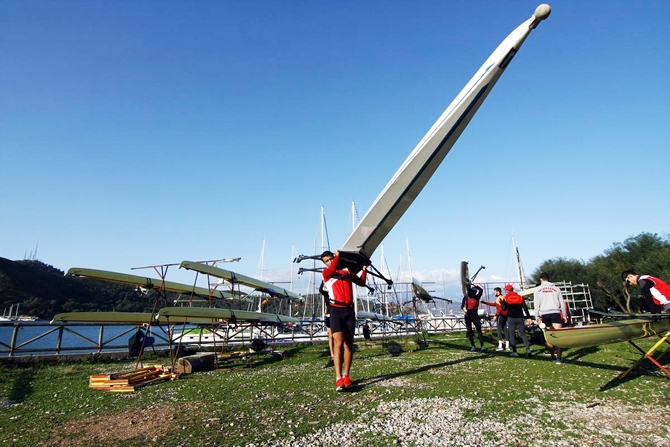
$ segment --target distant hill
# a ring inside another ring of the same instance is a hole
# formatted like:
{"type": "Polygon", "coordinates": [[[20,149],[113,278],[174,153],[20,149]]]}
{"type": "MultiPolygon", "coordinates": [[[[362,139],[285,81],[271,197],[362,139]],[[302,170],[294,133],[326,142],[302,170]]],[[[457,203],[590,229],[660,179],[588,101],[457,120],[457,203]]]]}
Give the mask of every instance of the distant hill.
{"type": "Polygon", "coordinates": [[[78,277],[65,277],[64,272],[40,261],[30,260],[14,261],[0,257],[0,312],[4,309],[9,310],[10,306],[19,304],[19,314],[36,316],[49,321],[56,313],[75,311],[152,311],[155,300],[154,296],[138,294],[134,287],[126,285],[78,277]]]}

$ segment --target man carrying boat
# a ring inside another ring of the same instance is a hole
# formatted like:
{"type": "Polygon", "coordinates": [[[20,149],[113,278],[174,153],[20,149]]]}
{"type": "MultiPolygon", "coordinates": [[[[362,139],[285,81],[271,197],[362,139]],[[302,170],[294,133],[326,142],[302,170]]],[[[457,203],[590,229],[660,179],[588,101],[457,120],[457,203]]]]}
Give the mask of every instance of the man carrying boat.
{"type": "Polygon", "coordinates": [[[364,266],[360,277],[348,268],[337,269],[341,251],[336,250],[334,254],[329,251],[324,251],[320,257],[326,266],[322,273],[324,283],[330,299],[330,324],[332,333],[334,365],[336,380],[336,390],[340,391],[353,386],[349,375],[353,357],[353,347],[355,323],[356,319],[353,297],[353,283],[364,287],[367,273],[366,266],[364,266]]]}
{"type": "Polygon", "coordinates": [[[639,287],[643,296],[643,309],[651,313],[670,312],[670,284],[650,275],[641,275],[636,273],[632,270],[626,270],[622,272],[622,278],[625,283],[631,285],[635,285],[639,287]]]}
{"type": "MultiPolygon", "coordinates": [[[[550,327],[555,329],[562,328],[564,323],[567,323],[567,315],[564,314],[565,304],[560,289],[549,281],[549,275],[543,272],[540,276],[540,284],[534,293],[534,307],[538,324],[543,323],[546,327],[550,327]]],[[[547,341],[546,344],[553,360],[558,364],[562,364],[562,348],[556,347],[547,341]]]]}

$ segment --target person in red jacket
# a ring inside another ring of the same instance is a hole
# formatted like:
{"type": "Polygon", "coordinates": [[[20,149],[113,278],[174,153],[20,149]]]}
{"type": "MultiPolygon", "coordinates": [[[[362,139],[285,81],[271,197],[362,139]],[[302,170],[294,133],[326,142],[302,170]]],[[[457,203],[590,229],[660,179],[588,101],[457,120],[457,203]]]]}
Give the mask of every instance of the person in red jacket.
{"type": "Polygon", "coordinates": [[[641,275],[632,270],[626,270],[622,272],[622,279],[627,284],[639,286],[643,296],[643,309],[651,313],[670,312],[670,284],[650,275],[641,275]]]}
{"type": "Polygon", "coordinates": [[[505,296],[503,302],[503,308],[508,311],[508,335],[512,349],[511,357],[518,357],[516,338],[516,331],[517,329],[526,349],[526,355],[531,358],[532,354],[529,341],[526,334],[524,316],[529,323],[531,318],[528,308],[522,296],[515,292],[512,284],[507,284],[504,289],[508,292],[505,296]]]}
{"type": "Polygon", "coordinates": [[[352,382],[349,375],[353,357],[353,347],[355,323],[356,318],[355,311],[353,284],[365,287],[365,283],[367,271],[364,265],[360,278],[348,268],[337,269],[340,253],[337,249],[334,254],[329,251],[324,251],[320,257],[326,266],[322,273],[325,287],[327,289],[330,302],[330,325],[332,334],[334,365],[336,380],[336,390],[341,391],[352,386],[352,382]]]}
{"type": "MultiPolygon", "coordinates": [[[[482,301],[482,303],[488,306],[496,306],[496,316],[498,343],[498,347],[495,351],[509,351],[510,344],[507,335],[507,331],[508,311],[501,306],[504,298],[500,287],[494,288],[494,293],[497,301],[493,302],[482,301]]],[[[507,287],[513,287],[509,284],[504,288],[508,291],[507,287]]]]}

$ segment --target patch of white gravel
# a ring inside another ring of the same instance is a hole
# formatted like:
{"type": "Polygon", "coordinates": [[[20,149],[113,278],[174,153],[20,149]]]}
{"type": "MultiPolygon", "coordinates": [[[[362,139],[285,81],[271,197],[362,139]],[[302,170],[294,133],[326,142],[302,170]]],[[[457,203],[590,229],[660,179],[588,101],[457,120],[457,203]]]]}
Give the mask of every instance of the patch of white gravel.
{"type": "Polygon", "coordinates": [[[259,444],[248,444],[249,447],[348,446],[360,446],[372,443],[377,445],[420,446],[478,446],[540,445],[544,447],[563,446],[595,446],[610,447],[614,445],[670,447],[670,412],[662,406],[640,408],[616,403],[602,403],[580,404],[560,402],[549,402],[533,399],[510,407],[513,425],[477,416],[482,404],[467,398],[414,398],[380,403],[374,410],[360,416],[353,422],[335,423],[309,435],[259,444]],[[525,413],[513,415],[523,409],[525,413]]]}

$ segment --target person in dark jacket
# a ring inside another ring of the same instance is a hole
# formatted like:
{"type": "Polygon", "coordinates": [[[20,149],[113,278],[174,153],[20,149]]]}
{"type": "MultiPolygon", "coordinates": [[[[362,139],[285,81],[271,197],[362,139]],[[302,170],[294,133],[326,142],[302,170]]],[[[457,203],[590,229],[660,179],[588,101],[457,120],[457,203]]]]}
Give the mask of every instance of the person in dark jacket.
{"type": "Polygon", "coordinates": [[[510,355],[513,357],[518,357],[515,331],[518,330],[520,336],[525,346],[527,356],[531,358],[532,354],[530,347],[530,343],[526,334],[525,327],[526,320],[530,321],[531,317],[527,306],[522,296],[515,292],[512,284],[508,284],[504,287],[507,292],[503,300],[502,307],[508,311],[508,335],[512,352],[510,355]]]}
{"type": "Polygon", "coordinates": [[[477,351],[474,340],[474,330],[476,330],[481,347],[481,352],[485,352],[484,339],[481,328],[481,321],[478,313],[480,300],[483,294],[483,288],[473,284],[468,291],[468,294],[463,299],[461,306],[462,309],[465,313],[464,320],[467,332],[466,335],[471,345],[471,352],[477,351]]]}

